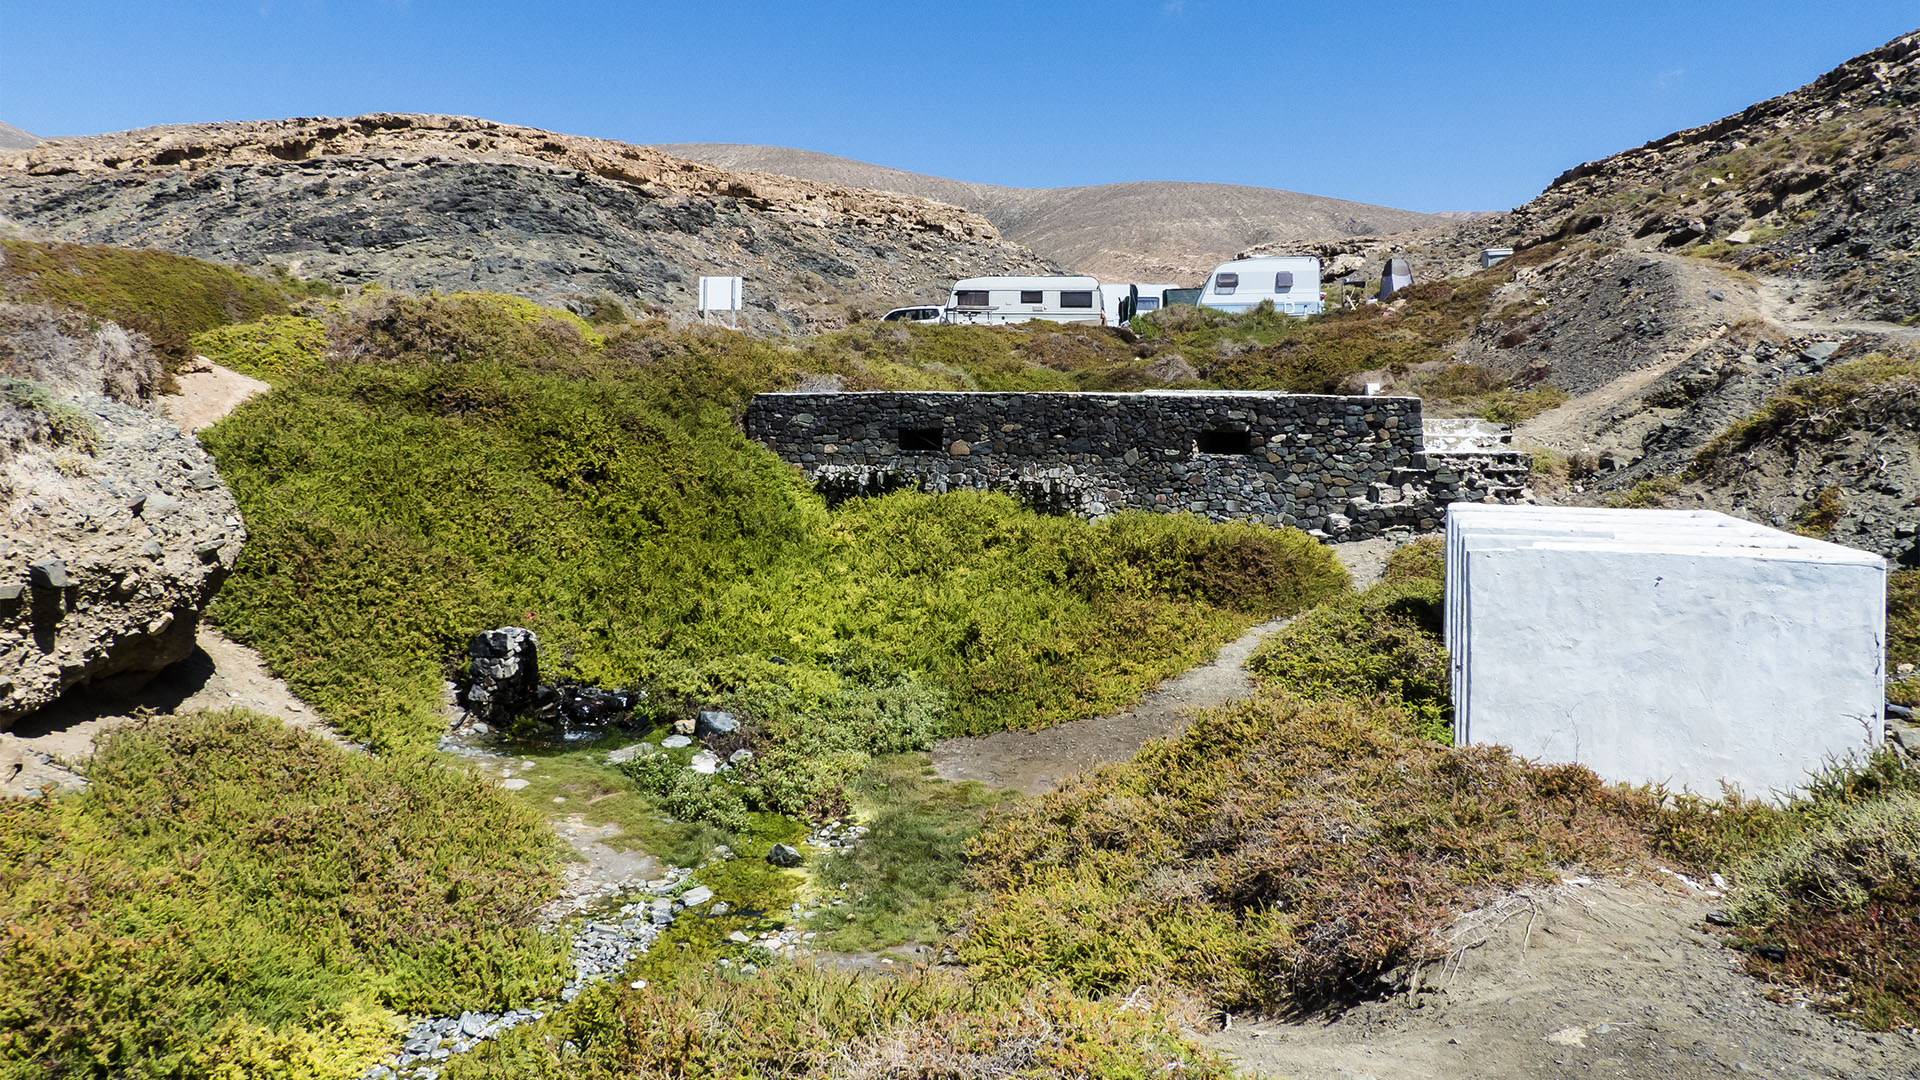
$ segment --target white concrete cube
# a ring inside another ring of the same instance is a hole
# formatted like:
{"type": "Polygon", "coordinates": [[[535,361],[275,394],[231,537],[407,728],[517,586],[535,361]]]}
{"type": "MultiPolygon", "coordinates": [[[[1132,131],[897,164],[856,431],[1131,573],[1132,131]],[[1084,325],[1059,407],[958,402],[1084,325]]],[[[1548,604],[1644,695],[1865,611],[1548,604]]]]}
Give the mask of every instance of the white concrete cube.
{"type": "Polygon", "coordinates": [[[1615,510],[1454,503],[1447,510],[1445,635],[1451,658],[1456,744],[1499,743],[1532,760],[1583,763],[1609,782],[1656,783],[1718,797],[1724,781],[1749,796],[1783,798],[1800,789],[1822,766],[1878,746],[1883,725],[1886,564],[1878,555],[1794,535],[1709,511],[1615,510]]]}

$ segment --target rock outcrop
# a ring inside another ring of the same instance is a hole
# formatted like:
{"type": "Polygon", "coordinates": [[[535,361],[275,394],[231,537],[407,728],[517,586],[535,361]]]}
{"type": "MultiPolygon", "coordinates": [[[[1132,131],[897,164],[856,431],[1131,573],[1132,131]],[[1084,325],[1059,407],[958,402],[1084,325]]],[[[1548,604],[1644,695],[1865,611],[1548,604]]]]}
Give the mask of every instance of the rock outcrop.
{"type": "Polygon", "coordinates": [[[483,289],[578,305],[603,292],[630,306],[691,314],[698,275],[741,274],[747,278],[747,322],[767,326],[830,325],[849,311],[939,296],[952,279],[973,274],[1045,272],[1049,264],[1011,243],[976,213],[918,198],[717,168],[636,146],[460,117],[378,114],[354,118],[187,125],[80,138],[49,139],[26,149],[0,150],[0,213],[52,239],[153,247],[212,260],[270,265],[347,284],[374,282],[409,291],[483,289]]]}
{"type": "Polygon", "coordinates": [[[204,450],[169,421],[134,406],[89,393],[61,400],[69,423],[83,425],[89,436],[82,443],[27,444],[0,462],[0,730],[83,683],[107,692],[134,690],[156,672],[192,653],[199,616],[230,570],[246,539],[238,509],[204,450]]]}

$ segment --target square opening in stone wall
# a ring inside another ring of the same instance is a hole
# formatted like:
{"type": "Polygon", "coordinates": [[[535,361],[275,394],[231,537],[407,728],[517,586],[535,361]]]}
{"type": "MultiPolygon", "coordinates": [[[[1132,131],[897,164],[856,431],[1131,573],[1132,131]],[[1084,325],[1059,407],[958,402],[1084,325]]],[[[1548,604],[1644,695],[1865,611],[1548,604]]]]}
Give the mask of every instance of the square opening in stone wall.
{"type": "Polygon", "coordinates": [[[1199,453],[1214,455],[1244,455],[1252,452],[1252,434],[1247,431],[1226,429],[1202,430],[1196,438],[1196,447],[1199,453]]]}
{"type": "Polygon", "coordinates": [[[938,452],[944,449],[944,431],[942,427],[900,427],[897,432],[897,441],[900,451],[904,453],[921,453],[938,452]]]}

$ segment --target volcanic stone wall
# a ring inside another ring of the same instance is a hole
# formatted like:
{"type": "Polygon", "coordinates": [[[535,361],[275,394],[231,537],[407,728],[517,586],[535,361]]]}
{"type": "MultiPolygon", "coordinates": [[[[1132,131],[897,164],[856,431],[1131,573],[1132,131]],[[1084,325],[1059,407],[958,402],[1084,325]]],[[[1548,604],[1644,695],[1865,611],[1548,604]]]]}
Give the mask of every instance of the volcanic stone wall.
{"type": "MultiPolygon", "coordinates": [[[[1439,526],[1441,513],[1423,451],[1421,404],[1418,398],[1297,395],[1263,392],[1151,392],[1140,393],[779,393],[758,395],[747,408],[747,434],[797,466],[831,499],[911,487],[929,491],[1004,489],[1045,510],[1097,517],[1124,509],[1197,513],[1217,521],[1251,519],[1355,540],[1401,526],[1424,531],[1439,526]]],[[[1465,494],[1457,483],[1443,485],[1449,498],[1465,494]]]]}

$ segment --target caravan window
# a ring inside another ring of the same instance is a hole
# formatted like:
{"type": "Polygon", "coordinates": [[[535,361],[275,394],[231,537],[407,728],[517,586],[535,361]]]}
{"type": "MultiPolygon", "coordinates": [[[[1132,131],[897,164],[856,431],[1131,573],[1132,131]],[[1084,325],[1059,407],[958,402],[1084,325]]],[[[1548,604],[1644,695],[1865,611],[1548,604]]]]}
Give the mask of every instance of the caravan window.
{"type": "Polygon", "coordinates": [[[962,290],[954,292],[954,306],[962,308],[985,308],[989,306],[988,290],[962,290]]]}
{"type": "Polygon", "coordinates": [[[1276,272],[1274,292],[1279,293],[1286,293],[1292,290],[1294,279],[1293,273],[1289,271],[1276,272]]]}
{"type": "Polygon", "coordinates": [[[1060,294],[1061,298],[1060,304],[1061,308],[1079,308],[1090,309],[1094,307],[1093,292],[1089,291],[1064,291],[1060,294]]]}
{"type": "Polygon", "coordinates": [[[1022,290],[1020,294],[1020,303],[1025,304],[1043,304],[1043,292],[1040,290],[1022,290]]]}
{"type": "Polygon", "coordinates": [[[1156,297],[1141,297],[1138,301],[1136,310],[1143,313],[1156,310],[1161,306],[1161,300],[1156,297]]]}
{"type": "Polygon", "coordinates": [[[1216,275],[1214,291],[1218,294],[1233,294],[1237,288],[1238,280],[1238,273],[1221,273],[1216,275]]]}

